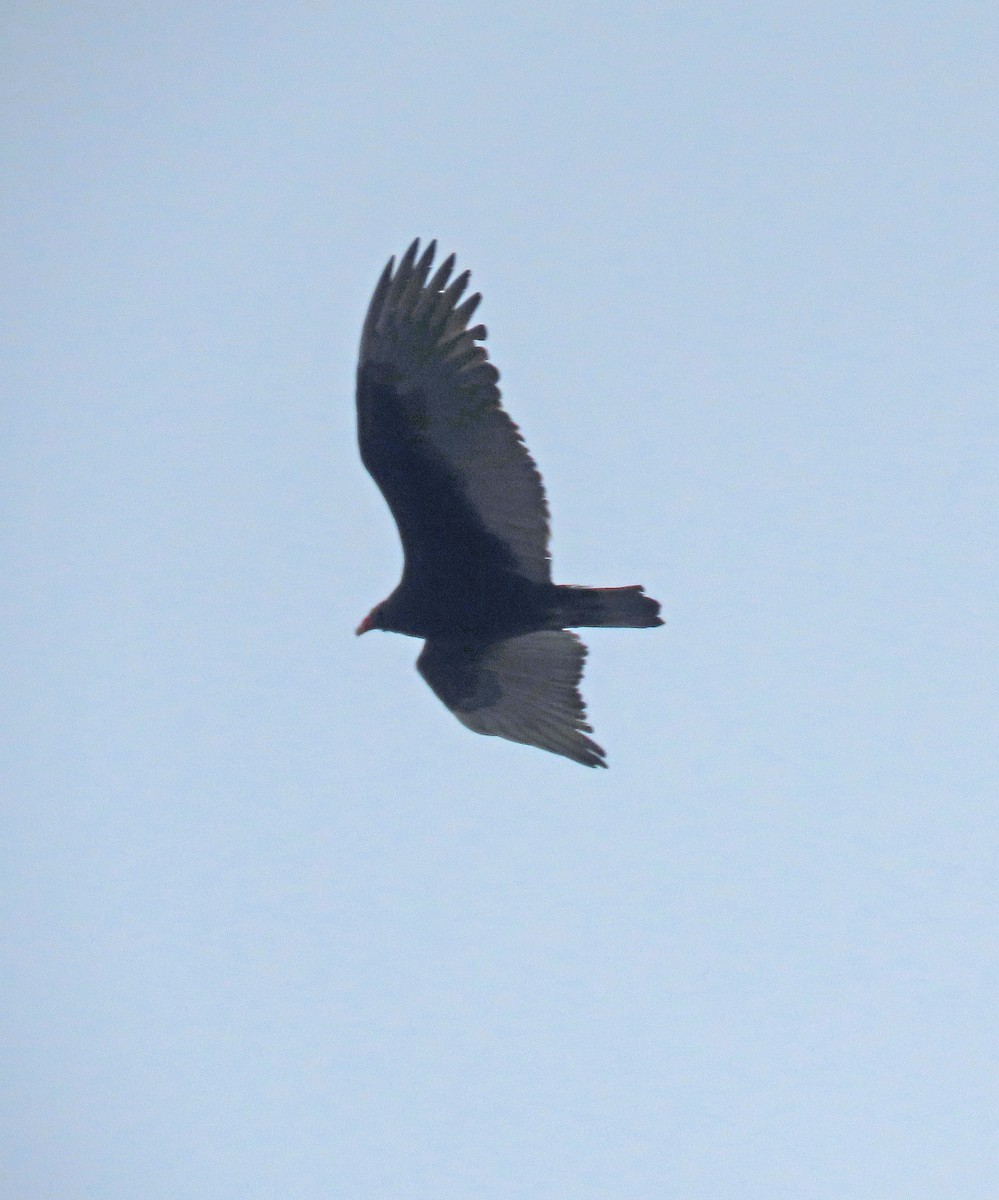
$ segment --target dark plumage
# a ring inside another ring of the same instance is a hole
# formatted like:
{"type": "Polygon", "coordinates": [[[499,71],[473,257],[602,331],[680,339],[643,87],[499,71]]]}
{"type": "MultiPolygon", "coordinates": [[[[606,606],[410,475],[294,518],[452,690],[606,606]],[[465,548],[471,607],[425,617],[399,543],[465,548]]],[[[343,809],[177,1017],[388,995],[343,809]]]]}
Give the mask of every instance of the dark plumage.
{"type": "Polygon", "coordinates": [[[468,324],[481,299],[478,293],[460,301],[470,279],[467,270],[451,281],[453,254],[430,277],[436,242],[421,254],[414,240],[395,270],[391,259],[378,282],[363,326],[357,380],[358,435],[362,460],[384,494],[398,527],[406,559],[400,584],[360,625],[358,634],[377,628],[427,639],[416,666],[439,698],[472,730],[540,747],[589,766],[606,766],[604,752],[591,738],[578,686],[587,650],[569,626],[661,626],[660,605],[638,587],[588,588],[552,584],[548,549],[549,517],[541,478],[513,422],[500,405],[499,375],[484,349],[485,326],[468,324]]]}

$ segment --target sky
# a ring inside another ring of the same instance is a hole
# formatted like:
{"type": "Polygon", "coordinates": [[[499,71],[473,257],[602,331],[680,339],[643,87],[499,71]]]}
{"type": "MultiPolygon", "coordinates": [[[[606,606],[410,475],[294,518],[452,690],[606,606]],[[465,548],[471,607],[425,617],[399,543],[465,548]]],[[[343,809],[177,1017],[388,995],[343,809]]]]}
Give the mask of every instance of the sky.
{"type": "Polygon", "coordinates": [[[986,3],[538,3],[32,4],[11,0],[2,19],[2,377],[0,381],[0,724],[5,798],[0,868],[0,1191],[12,1200],[383,1200],[650,1200],[992,1200],[999,1171],[999,688],[997,682],[999,10],[986,3]],[[599,771],[462,728],[413,670],[417,641],[353,628],[396,584],[402,556],[390,514],[356,454],[352,387],[362,314],[381,267],[419,235],[472,271],[506,403],[545,475],[558,581],[644,587],[664,604],[664,629],[589,631],[584,697],[611,770],[599,771]]]}

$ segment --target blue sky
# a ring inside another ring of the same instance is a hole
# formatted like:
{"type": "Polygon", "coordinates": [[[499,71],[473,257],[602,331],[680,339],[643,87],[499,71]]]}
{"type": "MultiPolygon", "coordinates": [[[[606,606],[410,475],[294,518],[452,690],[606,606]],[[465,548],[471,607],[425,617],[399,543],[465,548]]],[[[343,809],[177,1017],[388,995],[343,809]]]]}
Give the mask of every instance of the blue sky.
{"type": "Polygon", "coordinates": [[[3,21],[3,366],[0,504],[4,804],[0,1182],[15,1200],[419,1198],[991,1199],[999,1171],[999,942],[996,254],[999,14],[989,5],[379,4],[318,5],[9,5],[3,21]],[[612,770],[602,773],[463,729],[414,672],[417,642],[352,629],[397,580],[401,552],[387,508],[356,456],[352,390],[360,321],[380,268],[415,236],[434,237],[472,271],[507,404],[543,471],[552,507],[555,575],[562,582],[642,584],[665,605],[662,631],[592,631],[584,695],[612,770]]]}

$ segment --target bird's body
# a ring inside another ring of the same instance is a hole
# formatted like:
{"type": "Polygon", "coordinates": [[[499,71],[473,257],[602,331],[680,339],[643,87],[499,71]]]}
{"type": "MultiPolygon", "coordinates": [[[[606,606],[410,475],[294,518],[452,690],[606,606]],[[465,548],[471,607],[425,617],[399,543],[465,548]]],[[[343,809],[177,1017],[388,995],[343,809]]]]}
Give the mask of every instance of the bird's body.
{"type": "Polygon", "coordinates": [[[450,283],[453,255],[429,278],[436,243],[418,257],[419,243],[414,241],[395,270],[391,259],[378,282],[363,328],[357,383],[358,432],[362,460],[382,491],[396,520],[406,557],[400,585],[359,625],[358,634],[376,628],[427,639],[417,665],[436,694],[469,728],[544,748],[590,766],[605,765],[603,751],[589,737],[578,686],[586,650],[568,626],[660,626],[659,605],[639,588],[586,588],[552,584],[548,549],[549,519],[541,478],[512,421],[500,405],[498,374],[481,343],[487,335],[484,326],[467,327],[480,296],[458,302],[469,280],[467,271],[450,283]]]}

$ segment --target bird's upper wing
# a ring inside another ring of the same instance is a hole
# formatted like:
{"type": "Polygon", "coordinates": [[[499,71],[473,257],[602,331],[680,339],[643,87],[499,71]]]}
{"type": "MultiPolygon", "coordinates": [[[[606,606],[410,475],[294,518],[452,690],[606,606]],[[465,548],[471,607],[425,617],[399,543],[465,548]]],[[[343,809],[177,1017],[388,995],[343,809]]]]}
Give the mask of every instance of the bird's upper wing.
{"type": "Polygon", "coordinates": [[[564,631],[539,631],[497,642],[427,641],[416,665],[431,688],[465,725],[480,734],[495,735],[550,751],[591,767],[606,766],[604,750],[586,735],[593,731],[585,721],[585,707],[578,689],[587,649],[575,634],[564,631]]]}
{"type": "Polygon", "coordinates": [[[487,335],[483,325],[467,326],[481,296],[476,294],[459,303],[470,276],[466,271],[448,283],[454,264],[453,254],[429,277],[436,244],[432,243],[418,258],[419,241],[410,246],[393,274],[394,259],[389,262],[376,287],[363,328],[359,357],[357,395],[359,444],[363,462],[383,492],[398,525],[409,570],[422,570],[432,576],[462,570],[470,555],[488,559],[537,583],[550,582],[548,513],[541,478],[513,422],[500,405],[499,376],[481,343],[487,335]]]}

